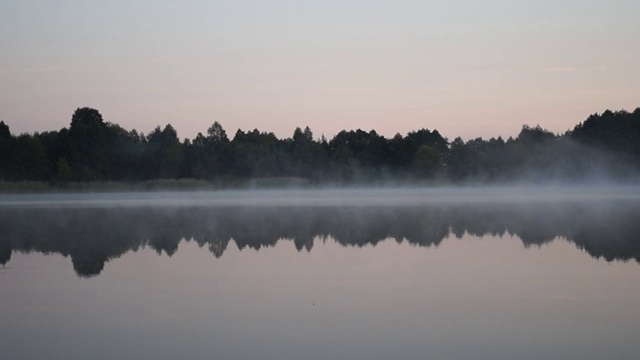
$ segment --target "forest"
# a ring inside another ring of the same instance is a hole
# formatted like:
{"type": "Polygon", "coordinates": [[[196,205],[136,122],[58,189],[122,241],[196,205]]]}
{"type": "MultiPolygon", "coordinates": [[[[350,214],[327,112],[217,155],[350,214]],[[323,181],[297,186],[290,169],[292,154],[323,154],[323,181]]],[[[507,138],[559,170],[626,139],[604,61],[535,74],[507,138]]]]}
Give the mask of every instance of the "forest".
{"type": "Polygon", "coordinates": [[[535,183],[556,182],[598,181],[637,182],[640,174],[640,107],[631,112],[606,110],[601,114],[594,114],[563,134],[555,134],[538,126],[523,126],[517,137],[462,140],[459,136],[451,141],[435,130],[425,128],[389,138],[380,135],[374,130],[342,130],[331,139],[316,138],[309,127],[295,129],[290,138],[280,139],[270,132],[238,130],[231,140],[220,123],[214,122],[204,133],[198,133],[195,138],[180,140],[174,127],[169,124],[145,134],[136,130],[127,130],[115,123],[105,121],[98,110],[86,107],[75,110],[68,129],[30,134],[12,134],[8,125],[0,120],[0,182],[33,181],[62,186],[66,183],[113,182],[133,183],[161,179],[191,179],[211,182],[240,184],[259,179],[286,179],[303,184],[372,184],[389,182],[442,184],[531,182],[535,183]]]}

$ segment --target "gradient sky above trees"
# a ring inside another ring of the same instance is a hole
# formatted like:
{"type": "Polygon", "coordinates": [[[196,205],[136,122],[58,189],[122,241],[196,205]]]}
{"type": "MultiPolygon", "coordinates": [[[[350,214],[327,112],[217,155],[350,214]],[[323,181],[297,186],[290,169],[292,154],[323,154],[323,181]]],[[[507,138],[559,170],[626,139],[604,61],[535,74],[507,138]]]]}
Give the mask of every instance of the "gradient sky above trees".
{"type": "Polygon", "coordinates": [[[295,127],[310,126],[316,136],[331,137],[342,129],[374,129],[386,137],[421,128],[437,129],[449,139],[516,135],[523,124],[538,125],[555,132],[564,132],[596,111],[626,109],[631,111],[640,105],[640,1],[516,1],[333,1],[276,0],[272,1],[69,1],[0,1],[0,116],[14,133],[56,130],[69,125],[74,109],[87,106],[100,110],[106,120],[147,133],[157,125],[173,124],[182,139],[205,131],[216,120],[233,136],[237,128],[273,131],[280,137],[290,137],[295,127]]]}

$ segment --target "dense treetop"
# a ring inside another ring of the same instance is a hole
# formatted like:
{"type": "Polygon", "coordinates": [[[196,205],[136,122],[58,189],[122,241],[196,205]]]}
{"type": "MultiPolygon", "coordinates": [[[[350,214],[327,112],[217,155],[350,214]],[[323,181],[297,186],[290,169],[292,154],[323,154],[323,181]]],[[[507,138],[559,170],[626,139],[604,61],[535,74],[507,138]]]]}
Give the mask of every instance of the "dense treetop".
{"type": "Polygon", "coordinates": [[[402,181],[455,182],[500,182],[524,180],[536,181],[614,179],[625,181],[637,180],[640,169],[640,107],[633,112],[608,110],[600,114],[593,114],[565,134],[556,135],[540,127],[524,126],[516,138],[473,139],[465,142],[459,137],[449,141],[436,130],[421,129],[387,139],[375,131],[343,130],[330,139],[315,138],[310,128],[296,128],[290,138],[279,139],[271,132],[237,130],[231,141],[220,123],[214,122],[204,134],[200,133],[193,139],[180,140],[173,126],[157,127],[147,134],[126,130],[114,123],[105,122],[98,110],[84,107],[74,111],[69,127],[57,131],[15,135],[4,121],[0,121],[0,180],[11,181],[27,180],[60,183],[71,181],[122,181],[133,182],[154,179],[233,179],[240,180],[282,177],[303,179],[311,183],[336,183],[402,181]]]}

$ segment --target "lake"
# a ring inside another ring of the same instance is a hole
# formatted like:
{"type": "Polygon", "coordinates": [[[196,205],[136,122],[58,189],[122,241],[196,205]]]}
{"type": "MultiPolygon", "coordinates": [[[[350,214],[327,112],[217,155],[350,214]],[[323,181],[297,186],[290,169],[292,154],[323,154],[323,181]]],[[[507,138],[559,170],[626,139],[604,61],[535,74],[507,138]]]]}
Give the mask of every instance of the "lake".
{"type": "Polygon", "coordinates": [[[633,187],[541,188],[510,187],[506,188],[233,191],[209,192],[0,195],[0,357],[4,359],[536,359],[637,359],[640,349],[640,190],[633,187]]]}

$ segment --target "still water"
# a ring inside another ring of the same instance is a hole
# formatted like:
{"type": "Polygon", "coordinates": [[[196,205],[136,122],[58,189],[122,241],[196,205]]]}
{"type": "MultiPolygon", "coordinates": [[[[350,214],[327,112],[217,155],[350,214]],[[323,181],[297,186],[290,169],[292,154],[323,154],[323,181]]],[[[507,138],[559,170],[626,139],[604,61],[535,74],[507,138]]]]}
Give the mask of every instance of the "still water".
{"type": "Polygon", "coordinates": [[[570,359],[637,359],[640,349],[640,193],[632,189],[600,190],[549,190],[523,194],[520,188],[448,191],[399,190],[222,192],[218,193],[3,195],[0,199],[0,281],[0,358],[5,359],[570,359]]]}

